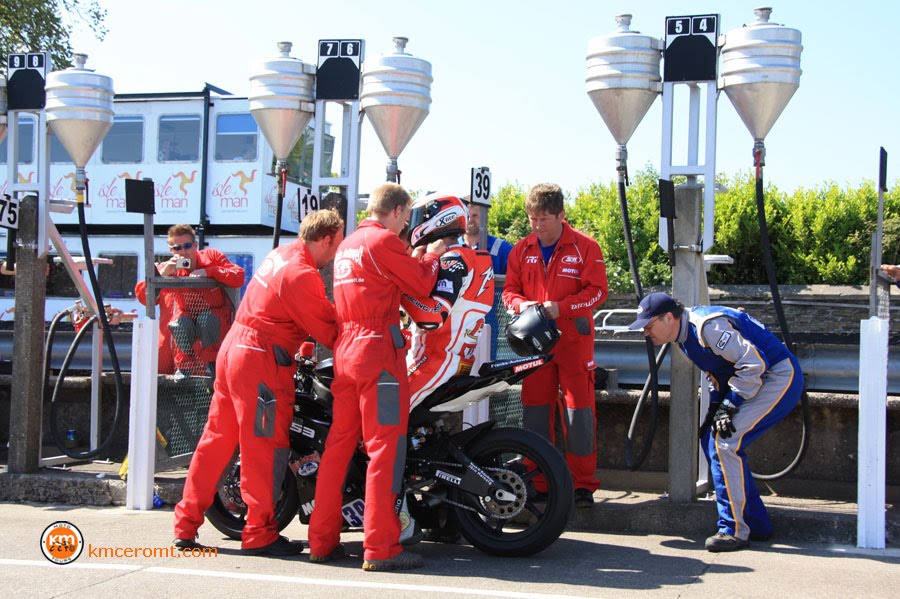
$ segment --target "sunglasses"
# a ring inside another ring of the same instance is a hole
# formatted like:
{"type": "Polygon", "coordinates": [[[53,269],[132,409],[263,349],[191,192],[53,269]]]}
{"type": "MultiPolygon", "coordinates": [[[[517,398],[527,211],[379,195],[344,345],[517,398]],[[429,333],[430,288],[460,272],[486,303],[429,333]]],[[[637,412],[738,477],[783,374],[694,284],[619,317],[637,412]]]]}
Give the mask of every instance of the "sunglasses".
{"type": "Polygon", "coordinates": [[[190,249],[194,246],[194,242],[188,242],[178,245],[170,245],[169,247],[170,251],[181,251],[182,249],[186,250],[190,249]]]}

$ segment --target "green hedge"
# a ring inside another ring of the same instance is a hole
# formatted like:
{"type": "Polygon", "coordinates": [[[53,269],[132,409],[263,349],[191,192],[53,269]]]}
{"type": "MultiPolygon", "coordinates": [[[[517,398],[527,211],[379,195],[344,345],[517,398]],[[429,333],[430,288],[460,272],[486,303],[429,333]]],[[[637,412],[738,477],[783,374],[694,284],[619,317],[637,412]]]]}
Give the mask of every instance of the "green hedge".
{"type": "MultiPolygon", "coordinates": [[[[831,181],[812,188],[800,188],[789,195],[770,182],[765,188],[766,214],[778,281],[782,284],[864,285],[868,283],[871,236],[875,229],[877,216],[877,190],[872,182],[867,181],[855,188],[841,187],[831,181]]],[[[755,198],[755,181],[751,172],[742,172],[729,179],[720,176],[719,182],[729,190],[716,196],[714,253],[730,255],[735,261],[734,265],[713,267],[709,274],[710,284],[766,284],[755,198]]],[[[567,219],[572,225],[596,238],[605,254],[611,292],[629,292],[632,288],[616,183],[590,185],[567,197],[567,219]]],[[[671,283],[671,277],[666,254],[658,244],[659,211],[658,174],[650,165],[632,176],[627,192],[629,214],[641,279],[645,287],[671,283]]],[[[514,243],[530,231],[524,209],[527,186],[518,182],[502,186],[493,200],[488,223],[489,231],[514,243]]],[[[900,194],[895,185],[885,195],[884,262],[900,262],[900,194]]]]}

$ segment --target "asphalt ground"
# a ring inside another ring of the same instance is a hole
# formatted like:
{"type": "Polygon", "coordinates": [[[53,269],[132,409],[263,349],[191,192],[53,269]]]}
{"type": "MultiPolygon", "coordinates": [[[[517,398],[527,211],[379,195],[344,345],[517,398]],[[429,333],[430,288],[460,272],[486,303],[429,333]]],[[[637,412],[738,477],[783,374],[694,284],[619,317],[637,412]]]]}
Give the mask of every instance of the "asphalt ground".
{"type": "MultiPolygon", "coordinates": [[[[590,509],[576,509],[568,525],[570,531],[648,535],[706,536],[715,532],[716,513],[714,495],[708,494],[691,503],[672,503],[662,491],[631,490],[624,479],[617,487],[601,489],[593,494],[596,502],[590,509]]],[[[0,502],[41,503],[57,505],[106,506],[123,506],[126,500],[126,484],[117,474],[120,463],[88,462],[71,464],[62,469],[45,467],[33,474],[8,474],[5,465],[0,464],[0,502]]],[[[857,540],[857,505],[851,501],[766,495],[762,498],[768,509],[775,531],[775,538],[782,541],[823,543],[853,546],[857,540]]],[[[155,480],[156,493],[170,509],[181,499],[186,469],[157,473],[155,480]]],[[[887,547],[900,548],[900,504],[887,504],[885,515],[885,537],[887,547]]]]}
{"type": "MultiPolygon", "coordinates": [[[[176,557],[162,552],[172,544],[172,508],[138,512],[119,507],[90,507],[2,503],[0,509],[3,532],[0,546],[0,586],[5,597],[128,597],[296,597],[422,597],[426,595],[454,597],[749,597],[772,596],[811,597],[896,597],[900,581],[900,549],[860,550],[852,547],[811,542],[772,542],[752,545],[748,550],[717,555],[703,550],[703,535],[667,535],[569,531],[543,553],[526,558],[490,557],[464,544],[450,545],[422,542],[413,549],[425,556],[425,567],[411,572],[374,573],[361,570],[362,536],[359,532],[344,533],[343,540],[351,556],[331,564],[311,564],[306,555],[285,559],[243,556],[238,542],[226,538],[209,525],[202,526],[199,541],[219,550],[216,556],[176,557]],[[57,520],[74,524],[81,532],[85,549],[77,559],[66,565],[53,564],[40,553],[42,532],[57,520]],[[124,554],[131,547],[135,557],[124,554]]],[[[306,528],[295,521],[284,532],[292,538],[306,538],[306,528]]]]}

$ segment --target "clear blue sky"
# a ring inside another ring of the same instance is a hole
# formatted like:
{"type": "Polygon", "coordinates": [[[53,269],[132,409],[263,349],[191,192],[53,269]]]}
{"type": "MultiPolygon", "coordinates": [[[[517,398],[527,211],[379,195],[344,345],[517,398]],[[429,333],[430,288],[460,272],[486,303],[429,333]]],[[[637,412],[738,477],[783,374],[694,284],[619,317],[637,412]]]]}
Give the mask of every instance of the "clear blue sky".
{"type": "MultiPolygon", "coordinates": [[[[364,38],[368,57],[390,50],[393,35],[409,37],[408,52],[433,63],[432,111],[399,159],[404,185],[414,190],[437,189],[459,193],[468,192],[470,166],[490,166],[496,186],[515,181],[527,186],[540,181],[557,181],[569,194],[594,183],[615,179],[615,143],[585,92],[586,50],[589,39],[615,30],[615,14],[633,13],[632,29],[662,38],[666,16],[717,13],[722,15],[721,33],[754,21],[753,9],[762,2],[633,1],[429,1],[297,0],[254,3],[243,0],[99,0],[108,13],[109,34],[103,43],[79,32],[73,42],[76,50],[90,54],[88,66],[113,78],[116,92],[199,91],[206,81],[246,97],[253,63],[276,54],[275,42],[286,40],[294,42],[293,56],[314,64],[319,39],[364,38]]],[[[900,3],[884,1],[775,0],[771,21],[801,30],[803,38],[801,86],[768,136],[766,180],[788,191],[829,181],[856,186],[865,179],[876,180],[878,148],[884,145],[889,152],[888,181],[900,180],[900,79],[893,54],[900,17],[900,3]]],[[[752,139],[723,93],[719,99],[717,172],[730,174],[752,167],[752,139]]],[[[661,102],[658,98],[629,143],[629,167],[633,172],[648,163],[660,168],[661,102]]],[[[368,122],[363,126],[360,189],[364,193],[384,180],[385,154],[368,122]]]]}

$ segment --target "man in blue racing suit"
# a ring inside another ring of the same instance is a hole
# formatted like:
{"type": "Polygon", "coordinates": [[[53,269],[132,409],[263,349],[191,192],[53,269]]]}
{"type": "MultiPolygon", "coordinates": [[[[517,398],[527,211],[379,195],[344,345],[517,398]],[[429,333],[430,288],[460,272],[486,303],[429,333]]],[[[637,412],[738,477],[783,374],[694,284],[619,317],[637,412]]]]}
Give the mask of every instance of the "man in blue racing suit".
{"type": "Polygon", "coordinates": [[[718,514],[718,532],[706,539],[705,548],[712,552],[734,551],[747,547],[750,540],[766,540],[772,535],[772,526],[753,480],[746,458],[745,448],[787,415],[796,404],[803,392],[803,377],[797,358],[763,324],[742,311],[720,306],[700,306],[688,308],[664,293],[652,293],[641,300],[636,320],[628,327],[633,330],[642,329],[655,345],[676,342],[685,355],[706,374],[710,384],[710,416],[702,428],[701,445],[709,461],[716,494],[718,514]]]}

